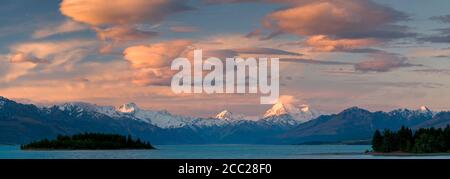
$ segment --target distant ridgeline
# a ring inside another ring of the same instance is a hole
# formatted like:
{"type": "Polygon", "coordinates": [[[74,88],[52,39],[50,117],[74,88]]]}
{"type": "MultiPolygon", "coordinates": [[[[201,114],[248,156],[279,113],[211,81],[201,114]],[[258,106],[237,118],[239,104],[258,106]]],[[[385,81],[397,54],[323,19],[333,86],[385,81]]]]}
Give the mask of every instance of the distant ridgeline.
{"type": "Polygon", "coordinates": [[[120,135],[112,134],[87,133],[70,136],[64,136],[60,135],[54,140],[50,140],[46,139],[21,146],[21,150],[101,150],[124,149],[155,149],[149,142],[143,142],[139,139],[135,140],[130,136],[126,137],[120,135]]]}
{"type": "Polygon", "coordinates": [[[372,141],[372,147],[375,152],[387,153],[394,152],[421,153],[445,153],[450,152],[450,126],[447,125],[446,129],[424,128],[419,129],[414,132],[409,128],[403,127],[399,130],[397,132],[393,132],[389,130],[385,130],[382,134],[379,130],[375,131],[372,141]]]}

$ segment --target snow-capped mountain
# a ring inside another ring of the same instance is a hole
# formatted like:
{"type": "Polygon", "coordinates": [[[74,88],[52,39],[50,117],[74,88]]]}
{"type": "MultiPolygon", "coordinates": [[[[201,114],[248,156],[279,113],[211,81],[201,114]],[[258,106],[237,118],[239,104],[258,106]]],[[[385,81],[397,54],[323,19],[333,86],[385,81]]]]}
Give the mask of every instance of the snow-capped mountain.
{"type": "Polygon", "coordinates": [[[136,104],[132,103],[128,103],[130,104],[124,104],[117,108],[117,111],[123,114],[131,116],[138,120],[140,120],[151,124],[162,128],[178,128],[183,127],[187,125],[191,119],[187,117],[178,116],[170,114],[169,112],[164,110],[162,111],[143,110],[139,108],[136,104]]]}
{"type": "Polygon", "coordinates": [[[211,119],[197,118],[174,115],[165,110],[158,111],[154,110],[146,110],[139,108],[137,104],[133,103],[129,103],[121,105],[117,107],[107,106],[100,106],[92,104],[79,102],[74,102],[70,103],[66,103],[59,105],[54,106],[60,110],[68,113],[75,116],[81,116],[86,113],[102,114],[110,117],[116,119],[130,118],[131,119],[140,121],[151,124],[158,127],[166,129],[167,128],[181,128],[187,126],[203,127],[206,126],[219,126],[224,125],[228,123],[227,121],[233,119],[241,119],[236,116],[230,115],[226,113],[223,114],[222,118],[215,118],[211,119]]]}
{"type": "Polygon", "coordinates": [[[429,109],[429,108],[425,106],[421,106],[419,109],[422,111],[432,111],[430,110],[429,109]]]}
{"type": "MultiPolygon", "coordinates": [[[[72,115],[81,117],[84,113],[93,113],[102,114],[110,117],[116,119],[130,118],[131,119],[145,122],[161,128],[199,127],[222,126],[226,125],[239,124],[243,121],[248,121],[243,115],[235,114],[227,110],[222,111],[215,116],[210,118],[199,118],[174,115],[164,110],[160,111],[152,110],[146,110],[139,108],[137,104],[133,103],[124,104],[117,107],[107,106],[100,106],[92,104],[79,102],[73,102],[54,106],[60,110],[67,112],[72,115]]],[[[301,105],[297,106],[290,104],[277,103],[272,108],[267,111],[262,119],[255,122],[260,122],[268,124],[287,126],[293,126],[313,119],[319,116],[319,113],[311,109],[306,105],[301,105]]]]}
{"type": "Polygon", "coordinates": [[[139,110],[138,106],[134,103],[127,103],[129,104],[124,104],[120,106],[116,109],[118,112],[125,113],[134,113],[139,110]]]}
{"type": "MultiPolygon", "coordinates": [[[[214,126],[237,125],[241,124],[246,121],[252,121],[247,119],[242,115],[238,115],[226,110],[219,113],[215,116],[210,118],[199,118],[174,115],[164,110],[160,111],[152,110],[146,110],[139,108],[137,104],[133,103],[128,103],[117,107],[107,106],[100,106],[92,104],[79,102],[74,102],[72,103],[67,103],[55,106],[60,110],[64,111],[73,116],[81,117],[85,114],[90,115],[105,115],[114,119],[122,119],[126,118],[144,122],[164,129],[172,128],[195,127],[209,127],[214,126]]],[[[254,125],[259,123],[274,126],[295,126],[312,120],[320,116],[322,114],[306,105],[298,105],[291,103],[278,102],[265,112],[264,116],[260,120],[254,121],[254,125]]],[[[427,106],[422,106],[416,110],[400,109],[389,112],[388,114],[395,118],[407,119],[412,122],[426,118],[430,118],[435,114],[427,106]]]]}
{"type": "Polygon", "coordinates": [[[181,127],[185,125],[182,117],[174,116],[166,111],[158,111],[142,110],[134,103],[124,104],[118,107],[106,106],[100,106],[92,104],[79,102],[71,102],[53,106],[60,110],[68,113],[71,115],[81,116],[86,113],[102,114],[115,119],[130,118],[136,120],[141,121],[163,128],[172,128],[181,127]]]}
{"type": "Polygon", "coordinates": [[[381,130],[388,129],[395,130],[404,125],[413,129],[428,127],[444,127],[450,123],[450,112],[444,111],[435,113],[425,106],[414,110],[400,109],[389,112],[378,111],[372,112],[356,107],[350,108],[336,114],[324,115],[304,123],[296,117],[310,117],[318,114],[307,105],[275,104],[267,113],[266,118],[258,120],[250,120],[246,117],[240,120],[230,111],[221,112],[219,116],[208,118],[201,118],[178,116],[165,111],[145,110],[132,103],[116,107],[102,106],[86,103],[68,103],[50,106],[38,106],[31,104],[23,104],[0,97],[0,136],[7,136],[0,139],[0,144],[19,144],[46,138],[52,138],[60,134],[65,134],[69,135],[84,132],[114,133],[137,136],[157,144],[234,144],[238,143],[249,144],[297,144],[305,142],[324,141],[366,140],[370,139],[376,129],[381,130]]]}
{"type": "Polygon", "coordinates": [[[242,115],[238,115],[234,114],[231,112],[227,110],[225,110],[221,112],[217,114],[217,115],[213,118],[227,121],[231,121],[244,120],[244,116],[242,115]]]}
{"type": "MultiPolygon", "coordinates": [[[[59,110],[67,112],[72,115],[75,115],[80,116],[84,113],[96,113],[101,114],[112,117],[120,117],[120,114],[116,111],[114,107],[108,106],[100,106],[93,104],[81,102],[72,102],[70,103],[66,103],[58,105],[53,106],[49,106],[52,107],[57,107],[59,110]]],[[[50,108],[48,107],[43,107],[47,109],[50,108]]]]}
{"type": "Polygon", "coordinates": [[[417,119],[417,118],[421,119],[425,117],[426,118],[431,118],[437,113],[435,112],[434,112],[427,107],[425,106],[421,106],[420,108],[416,110],[404,109],[400,109],[394,110],[388,113],[390,115],[395,117],[396,116],[406,119],[411,120],[417,119]]]}
{"type": "Polygon", "coordinates": [[[270,109],[265,112],[264,118],[268,118],[275,119],[278,117],[289,116],[291,120],[294,120],[294,122],[303,123],[311,120],[316,118],[320,116],[319,112],[315,110],[310,108],[309,106],[304,104],[302,105],[294,105],[296,104],[278,102],[274,105],[270,109]]]}
{"type": "Polygon", "coordinates": [[[436,113],[431,110],[426,106],[421,106],[419,109],[420,112],[427,114],[433,114],[433,115],[436,113]]]}

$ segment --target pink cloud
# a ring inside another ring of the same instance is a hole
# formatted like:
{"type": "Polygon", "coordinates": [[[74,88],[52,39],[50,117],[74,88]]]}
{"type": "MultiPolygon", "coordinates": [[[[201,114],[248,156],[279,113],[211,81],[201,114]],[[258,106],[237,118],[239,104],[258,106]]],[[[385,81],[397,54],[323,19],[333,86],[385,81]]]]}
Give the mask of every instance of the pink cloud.
{"type": "Polygon", "coordinates": [[[109,53],[113,51],[113,47],[118,44],[124,42],[138,40],[145,40],[158,35],[158,33],[157,32],[147,31],[141,31],[134,28],[132,28],[125,26],[115,26],[113,27],[104,29],[95,27],[96,28],[94,28],[97,33],[97,35],[98,39],[102,42],[102,46],[100,48],[100,53],[109,53]]]}
{"type": "Polygon", "coordinates": [[[11,54],[9,59],[11,63],[21,63],[25,62],[36,63],[49,63],[49,61],[44,59],[42,59],[32,55],[33,54],[27,54],[20,52],[16,52],[18,53],[11,54]]]}
{"type": "Polygon", "coordinates": [[[68,70],[74,67],[75,63],[84,57],[85,53],[84,52],[89,50],[95,44],[93,41],[81,40],[68,40],[64,41],[52,41],[30,42],[26,42],[13,45],[10,48],[10,52],[7,56],[2,65],[6,68],[3,75],[4,79],[0,81],[13,81],[21,77],[29,74],[33,72],[33,70],[41,72],[60,71],[68,70]]]}
{"type": "Polygon", "coordinates": [[[131,63],[132,67],[137,69],[142,68],[160,68],[169,66],[172,60],[183,55],[186,51],[189,46],[193,43],[188,40],[176,40],[154,44],[148,45],[141,45],[129,47],[124,50],[124,58],[131,63]]]}
{"type": "Polygon", "coordinates": [[[158,68],[154,69],[150,68],[145,68],[137,70],[134,73],[134,77],[132,81],[135,85],[142,86],[152,85],[159,86],[170,86],[172,77],[176,72],[177,71],[173,71],[169,68],[165,67],[166,68],[158,68]]]}
{"type": "Polygon", "coordinates": [[[416,33],[409,33],[406,26],[395,25],[396,22],[407,20],[408,16],[404,13],[396,10],[387,6],[376,3],[370,0],[221,0],[213,1],[205,0],[210,4],[235,3],[253,2],[258,3],[275,3],[285,5],[285,8],[275,11],[267,15],[262,21],[263,28],[264,27],[272,32],[265,36],[262,31],[258,29],[247,34],[248,38],[257,37],[262,40],[270,39],[282,34],[291,34],[309,38],[304,44],[309,45],[315,49],[313,50],[326,52],[333,51],[349,51],[361,53],[377,51],[372,49],[359,49],[369,46],[377,45],[392,39],[416,36],[416,33]]]}
{"type": "Polygon", "coordinates": [[[123,51],[124,57],[131,65],[135,72],[135,76],[134,80],[135,84],[142,85],[165,85],[169,84],[171,78],[174,73],[169,68],[172,61],[176,58],[186,56],[188,53],[189,48],[192,42],[188,40],[174,40],[148,45],[141,45],[129,47],[123,51]]]}
{"type": "Polygon", "coordinates": [[[307,1],[307,3],[300,3],[291,7],[273,12],[266,17],[263,22],[264,26],[275,31],[281,30],[282,31],[302,36],[317,35],[338,35],[350,33],[357,33],[370,31],[377,28],[400,20],[405,19],[405,15],[402,13],[390,8],[372,2],[368,0],[321,0],[317,1],[307,1]]]}
{"type": "Polygon", "coordinates": [[[143,40],[157,35],[157,33],[156,32],[146,31],[140,31],[133,28],[122,26],[118,26],[114,27],[103,29],[96,28],[98,38],[105,41],[110,40],[118,42],[119,41],[120,41],[143,40]]]}
{"type": "Polygon", "coordinates": [[[141,24],[153,24],[161,22],[168,16],[172,14],[193,9],[186,5],[187,1],[165,0],[134,0],[130,1],[116,0],[63,0],[60,5],[60,12],[75,21],[90,25],[97,33],[99,38],[102,42],[102,46],[100,48],[100,53],[110,53],[118,43],[122,42],[146,39],[157,35],[157,32],[145,31],[136,28],[136,25],[141,24]]]}
{"type": "Polygon", "coordinates": [[[132,24],[139,23],[158,22],[163,20],[167,15],[191,9],[183,2],[172,0],[134,0],[130,1],[114,0],[64,0],[59,7],[62,14],[72,18],[76,21],[82,22],[94,26],[105,25],[132,24]]]}
{"type": "Polygon", "coordinates": [[[398,56],[400,55],[391,54],[379,53],[381,54],[376,54],[370,55],[370,59],[365,61],[355,64],[355,70],[366,72],[387,72],[397,68],[408,67],[421,66],[423,65],[420,65],[409,63],[407,58],[406,57],[398,56]]]}
{"type": "Polygon", "coordinates": [[[68,20],[67,20],[62,23],[57,25],[48,26],[44,28],[38,30],[33,33],[32,37],[36,39],[46,38],[47,37],[59,34],[62,34],[67,33],[80,31],[88,29],[87,26],[84,25],[74,21],[68,20]]]}
{"type": "Polygon", "coordinates": [[[341,51],[349,51],[363,47],[376,45],[382,43],[378,40],[373,38],[355,39],[332,39],[327,36],[323,35],[314,35],[316,36],[311,36],[303,43],[306,45],[313,48],[314,51],[326,52],[341,51]]]}
{"type": "Polygon", "coordinates": [[[0,61],[1,68],[0,75],[1,75],[0,79],[0,83],[5,82],[10,82],[15,80],[27,74],[32,69],[36,67],[38,65],[35,63],[30,62],[12,63],[8,63],[2,62],[0,61]]]}

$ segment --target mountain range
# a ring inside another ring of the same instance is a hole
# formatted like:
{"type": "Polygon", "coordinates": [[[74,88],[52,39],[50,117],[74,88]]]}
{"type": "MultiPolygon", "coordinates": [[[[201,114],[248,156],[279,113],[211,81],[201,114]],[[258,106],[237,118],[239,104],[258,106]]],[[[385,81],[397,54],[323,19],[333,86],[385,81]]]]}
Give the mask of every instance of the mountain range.
{"type": "Polygon", "coordinates": [[[102,106],[86,103],[69,103],[47,106],[38,106],[31,104],[22,104],[0,96],[0,144],[21,144],[45,138],[55,138],[58,134],[69,135],[85,132],[91,132],[114,133],[126,135],[132,135],[150,141],[154,144],[298,144],[312,142],[326,142],[361,141],[368,140],[376,129],[399,129],[402,125],[414,128],[423,127],[444,127],[450,123],[450,112],[434,112],[425,107],[416,110],[400,109],[389,112],[373,112],[355,107],[347,109],[337,114],[324,115],[306,105],[299,105],[278,103],[266,111],[264,115],[258,120],[249,120],[243,115],[232,113],[226,109],[215,116],[207,118],[186,117],[172,114],[167,111],[157,111],[140,109],[135,103],[124,104],[118,107],[102,106]]]}

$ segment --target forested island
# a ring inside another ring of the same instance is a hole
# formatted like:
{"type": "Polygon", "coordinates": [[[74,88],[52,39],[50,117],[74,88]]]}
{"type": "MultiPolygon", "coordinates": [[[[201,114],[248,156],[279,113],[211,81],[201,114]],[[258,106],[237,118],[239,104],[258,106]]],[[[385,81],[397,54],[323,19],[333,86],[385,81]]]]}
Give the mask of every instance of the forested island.
{"type": "Polygon", "coordinates": [[[139,139],[133,139],[130,135],[126,137],[121,135],[113,134],[87,133],[84,133],[71,136],[58,135],[56,139],[52,140],[44,139],[40,141],[34,142],[19,147],[23,150],[107,150],[130,149],[155,149],[149,142],[144,142],[139,139]]]}
{"type": "Polygon", "coordinates": [[[418,129],[413,132],[410,128],[403,127],[396,132],[389,130],[384,130],[383,132],[375,131],[372,141],[372,146],[373,152],[378,153],[441,153],[450,153],[450,127],[448,124],[445,129],[425,128],[418,129]]]}

